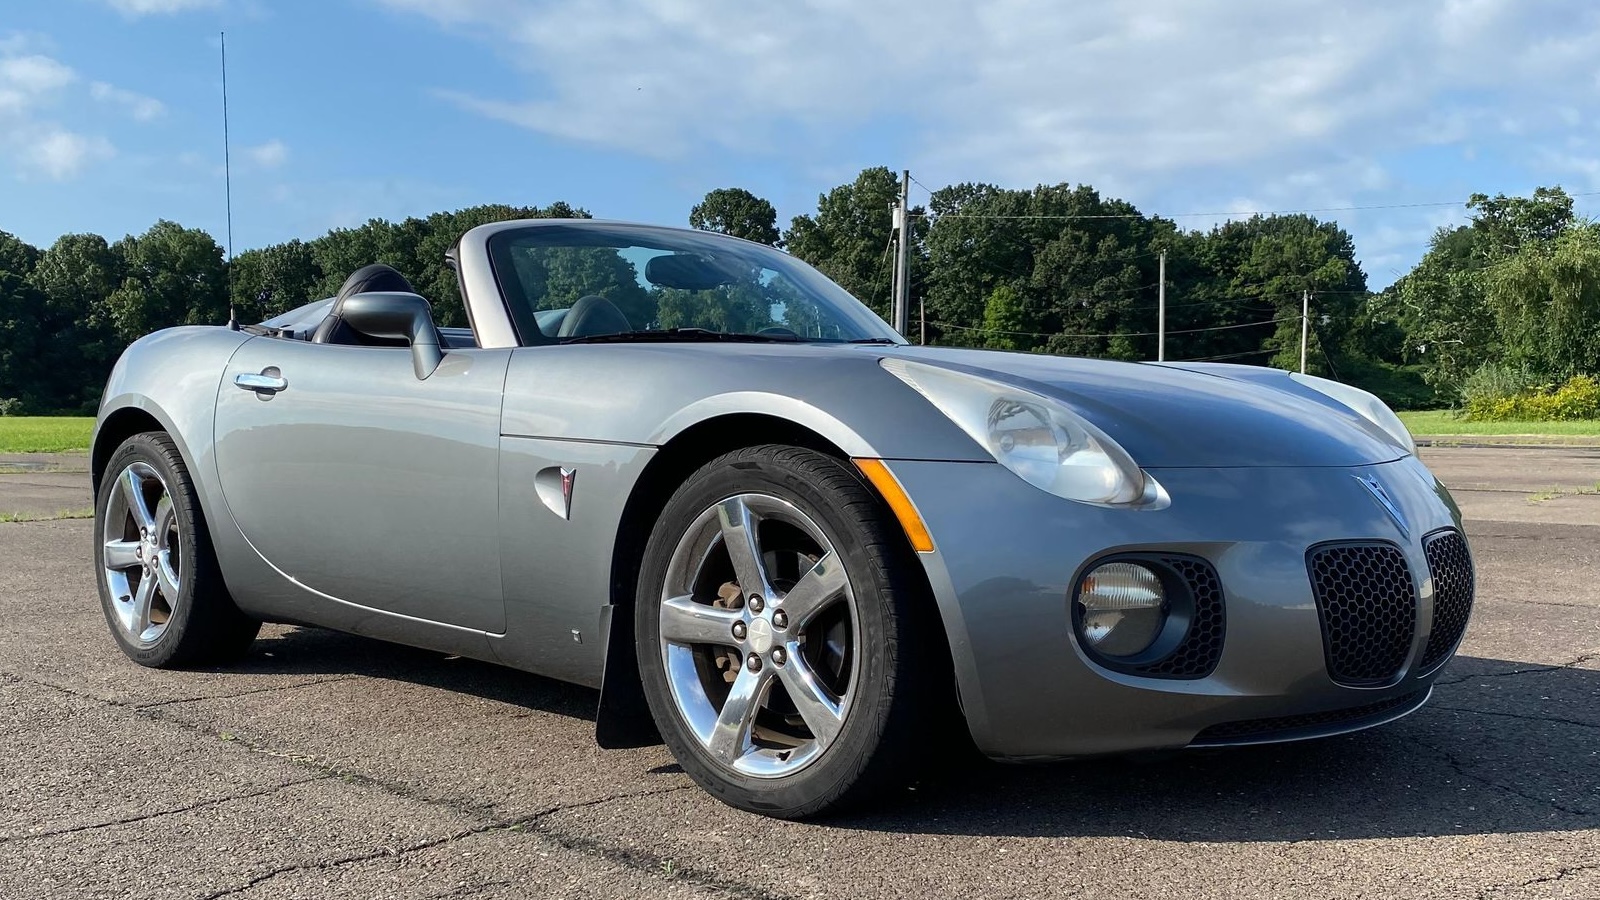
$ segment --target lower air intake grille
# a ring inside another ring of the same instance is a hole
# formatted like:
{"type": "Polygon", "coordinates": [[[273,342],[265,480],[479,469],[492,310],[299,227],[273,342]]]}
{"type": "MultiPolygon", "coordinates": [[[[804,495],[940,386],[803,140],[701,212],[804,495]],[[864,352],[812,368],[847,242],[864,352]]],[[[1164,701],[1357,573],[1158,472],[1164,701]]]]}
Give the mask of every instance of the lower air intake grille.
{"type": "Polygon", "coordinates": [[[1314,547],[1308,554],[1308,568],[1324,635],[1326,659],[1330,677],[1338,683],[1355,686],[1383,684],[1394,680],[1405,663],[1412,646],[1416,627],[1416,593],[1411,573],[1401,552],[1394,545],[1379,543],[1343,543],[1314,547]]]}
{"type": "Polygon", "coordinates": [[[1447,658],[1463,637],[1474,601],[1475,587],[1474,567],[1465,539],[1457,531],[1445,531],[1428,538],[1423,545],[1435,589],[1433,623],[1422,661],[1423,669],[1430,669],[1447,658]]]}
{"type": "Polygon", "coordinates": [[[1425,699],[1426,689],[1395,698],[1358,707],[1292,716],[1230,722],[1212,726],[1201,731],[1191,743],[1192,745],[1221,744],[1259,740],[1304,730],[1326,730],[1368,719],[1379,718],[1394,711],[1418,705],[1425,699]]]}
{"type": "Polygon", "coordinates": [[[1157,662],[1141,667],[1138,674],[1177,679],[1193,679],[1205,677],[1213,671],[1221,657],[1225,627],[1225,603],[1219,576],[1210,564],[1198,558],[1179,556],[1168,556],[1158,558],[1185,582],[1193,599],[1193,608],[1188,632],[1183,641],[1171,654],[1157,662]]]}

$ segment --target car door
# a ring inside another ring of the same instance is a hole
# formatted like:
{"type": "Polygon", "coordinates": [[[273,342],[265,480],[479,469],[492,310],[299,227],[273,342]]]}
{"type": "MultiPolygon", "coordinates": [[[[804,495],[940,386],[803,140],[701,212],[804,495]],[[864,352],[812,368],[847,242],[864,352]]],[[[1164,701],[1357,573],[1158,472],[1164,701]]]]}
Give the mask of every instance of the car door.
{"type": "Polygon", "coordinates": [[[216,400],[215,450],[221,486],[234,521],[261,558],[324,602],[337,602],[493,633],[505,630],[498,517],[499,417],[510,350],[451,350],[428,379],[416,377],[409,349],[324,344],[260,337],[245,343],[231,359],[216,400]]]}

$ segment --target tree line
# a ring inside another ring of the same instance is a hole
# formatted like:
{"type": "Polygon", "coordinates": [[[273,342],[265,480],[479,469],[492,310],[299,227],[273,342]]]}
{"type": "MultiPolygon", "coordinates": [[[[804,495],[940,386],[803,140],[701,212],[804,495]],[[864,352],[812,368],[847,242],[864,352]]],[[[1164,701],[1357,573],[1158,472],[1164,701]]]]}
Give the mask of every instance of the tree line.
{"type": "MultiPolygon", "coordinates": [[[[1473,195],[1469,225],[1440,229],[1417,267],[1380,293],[1369,291],[1351,236],[1335,223],[1304,214],[1256,216],[1195,231],[1082,185],[1041,185],[1028,190],[970,183],[940,187],[910,212],[911,337],[937,344],[1139,360],[1155,359],[1161,258],[1166,255],[1167,358],[1299,367],[1302,296],[1311,296],[1310,370],[1371,389],[1399,408],[1456,404],[1469,379],[1508,368],[1551,380],[1600,369],[1600,226],[1574,215],[1571,197],[1559,188],[1541,188],[1528,198],[1473,195]]],[[[487,222],[528,217],[588,217],[585,209],[558,202],[545,206],[483,206],[394,222],[382,220],[239,253],[230,263],[209,233],[166,221],[111,243],[96,234],[67,234],[42,251],[0,231],[0,413],[92,412],[111,366],[127,343],[162,326],[226,322],[230,307],[245,324],[333,294],[349,272],[374,261],[394,265],[431,301],[440,324],[466,325],[458,288],[444,253],[465,230],[487,222]]],[[[890,305],[892,205],[900,190],[894,172],[877,166],[819,196],[816,209],[780,228],[772,204],[739,187],[713,190],[689,212],[688,224],[776,246],[811,263],[885,317],[890,305]]]]}

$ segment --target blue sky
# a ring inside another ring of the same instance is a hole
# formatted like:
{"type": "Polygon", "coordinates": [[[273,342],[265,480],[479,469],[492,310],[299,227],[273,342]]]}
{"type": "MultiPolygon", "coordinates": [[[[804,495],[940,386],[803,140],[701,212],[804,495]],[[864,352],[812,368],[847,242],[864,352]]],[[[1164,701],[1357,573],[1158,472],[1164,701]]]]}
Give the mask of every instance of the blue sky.
{"type": "MultiPolygon", "coordinates": [[[[970,180],[1017,186],[1080,181],[1196,228],[1245,211],[1381,207],[1320,213],[1350,229],[1372,285],[1381,287],[1414,264],[1433,228],[1465,218],[1457,202],[1473,191],[1519,193],[1557,182],[1575,193],[1600,192],[1600,8],[1580,0],[1441,0],[1425,3],[1250,0],[1203,4],[1176,0],[877,0],[204,0],[8,0],[0,22],[0,228],[42,246],[66,232],[139,233],[160,217],[224,234],[218,31],[228,32],[236,251],[332,228],[489,202],[544,205],[560,198],[605,217],[679,224],[707,189],[739,185],[773,201],[782,220],[813,210],[817,195],[872,164],[909,169],[929,187],[970,180]]],[[[1600,196],[1579,197],[1580,212],[1600,210],[1600,196]]]]}

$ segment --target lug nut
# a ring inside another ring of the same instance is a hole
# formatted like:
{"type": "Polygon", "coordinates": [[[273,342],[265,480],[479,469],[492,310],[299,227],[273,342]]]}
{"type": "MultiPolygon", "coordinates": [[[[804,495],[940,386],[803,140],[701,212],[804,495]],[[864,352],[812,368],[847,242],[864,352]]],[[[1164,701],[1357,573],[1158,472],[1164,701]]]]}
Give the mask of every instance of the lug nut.
{"type": "Polygon", "coordinates": [[[733,637],[737,640],[743,641],[746,638],[747,630],[745,623],[741,622],[735,622],[732,626],[732,631],[733,637]]]}
{"type": "Polygon", "coordinates": [[[773,649],[771,654],[773,663],[780,666],[784,664],[786,660],[786,651],[781,647],[777,647],[773,649]]]}
{"type": "Polygon", "coordinates": [[[764,607],[764,600],[759,594],[751,594],[746,605],[752,613],[760,613],[764,607]]]}
{"type": "Polygon", "coordinates": [[[788,626],[788,616],[784,610],[778,608],[772,615],[772,623],[775,628],[784,629],[788,626]]]}
{"type": "Polygon", "coordinates": [[[747,659],[747,666],[751,672],[759,672],[762,667],[762,662],[760,657],[754,653],[750,653],[747,659]]]}

